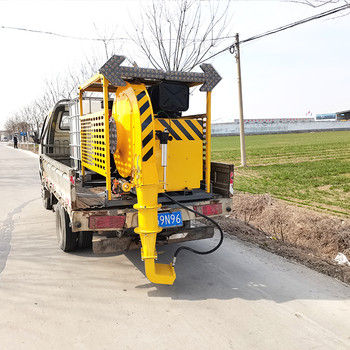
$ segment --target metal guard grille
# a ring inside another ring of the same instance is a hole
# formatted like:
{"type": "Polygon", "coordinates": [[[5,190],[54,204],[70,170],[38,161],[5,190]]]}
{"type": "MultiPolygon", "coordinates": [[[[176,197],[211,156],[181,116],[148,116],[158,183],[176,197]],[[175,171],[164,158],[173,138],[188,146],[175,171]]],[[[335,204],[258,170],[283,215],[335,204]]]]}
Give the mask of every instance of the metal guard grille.
{"type": "Polygon", "coordinates": [[[107,175],[106,167],[107,159],[106,150],[107,152],[106,141],[107,137],[106,136],[105,127],[104,112],[99,112],[83,116],[80,116],[81,134],[81,157],[82,165],[87,168],[106,177],[107,175]]]}

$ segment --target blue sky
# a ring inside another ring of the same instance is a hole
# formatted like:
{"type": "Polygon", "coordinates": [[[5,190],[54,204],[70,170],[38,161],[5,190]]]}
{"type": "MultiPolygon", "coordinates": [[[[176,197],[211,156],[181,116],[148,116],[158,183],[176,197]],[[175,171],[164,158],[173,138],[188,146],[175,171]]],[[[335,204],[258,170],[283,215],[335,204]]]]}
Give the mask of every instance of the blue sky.
{"type": "MultiPolygon", "coordinates": [[[[307,112],[318,113],[333,112],[350,109],[350,16],[314,21],[300,26],[241,46],[241,56],[244,108],[245,119],[264,117],[286,117],[305,116],[307,112]]],[[[2,111],[0,115],[0,130],[6,119],[26,104],[41,96],[44,88],[43,80],[65,72],[68,67],[83,61],[85,57],[103,50],[103,46],[86,41],[80,41],[18,31],[0,29],[0,40],[2,44],[0,59],[3,80],[0,93],[2,105],[2,111]]],[[[139,1],[21,1],[0,1],[0,26],[10,26],[49,31],[75,36],[96,37],[95,25],[102,31],[117,24],[120,35],[132,27],[129,15],[138,21],[137,9],[141,7],[139,1]]],[[[311,16],[335,6],[323,7],[316,9],[300,4],[261,0],[259,1],[236,1],[232,2],[229,14],[231,18],[231,36],[238,32],[243,39],[300,19],[311,16]]],[[[210,61],[223,78],[213,93],[213,120],[226,122],[238,117],[238,102],[236,65],[234,56],[227,52],[210,61]]],[[[132,55],[127,41],[122,44],[120,54],[132,55]]],[[[201,97],[194,97],[192,103],[193,107],[200,102],[201,97]]]]}

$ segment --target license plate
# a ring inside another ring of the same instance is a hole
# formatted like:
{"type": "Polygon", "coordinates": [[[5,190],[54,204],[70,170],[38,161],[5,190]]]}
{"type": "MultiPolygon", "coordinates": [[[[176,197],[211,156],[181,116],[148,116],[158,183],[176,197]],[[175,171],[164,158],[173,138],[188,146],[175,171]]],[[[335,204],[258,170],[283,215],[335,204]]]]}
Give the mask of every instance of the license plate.
{"type": "Polygon", "coordinates": [[[172,227],[181,226],[183,225],[181,213],[179,210],[178,212],[166,213],[158,213],[158,225],[161,227],[172,227]]]}

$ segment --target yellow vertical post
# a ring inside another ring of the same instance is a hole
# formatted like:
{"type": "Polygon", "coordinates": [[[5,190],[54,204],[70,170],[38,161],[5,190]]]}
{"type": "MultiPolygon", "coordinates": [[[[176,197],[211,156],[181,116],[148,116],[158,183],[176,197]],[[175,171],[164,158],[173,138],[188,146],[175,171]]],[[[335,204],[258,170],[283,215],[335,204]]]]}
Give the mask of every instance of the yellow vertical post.
{"type": "Polygon", "coordinates": [[[108,88],[109,82],[104,76],[103,79],[103,88],[104,110],[104,120],[105,124],[104,133],[105,147],[106,155],[105,153],[106,165],[106,187],[108,194],[108,200],[111,200],[111,183],[110,162],[110,157],[109,136],[109,118],[108,97],[108,88]]]}
{"type": "MultiPolygon", "coordinates": [[[[82,96],[83,98],[83,93],[81,89],[79,89],[79,100],[80,116],[83,116],[83,103],[82,96]]],[[[82,173],[83,181],[85,181],[85,168],[82,164],[82,173]]],[[[83,156],[82,153],[82,147],[80,146],[80,150],[81,156],[81,165],[82,163],[83,156]]],[[[80,144],[81,145],[82,144],[81,137],[81,133],[80,135],[80,144]]],[[[80,119],[79,122],[80,124],[80,119]]]]}
{"type": "Polygon", "coordinates": [[[205,171],[205,180],[206,192],[210,194],[210,183],[211,161],[211,91],[207,91],[206,112],[207,117],[206,122],[206,152],[205,171]]]}

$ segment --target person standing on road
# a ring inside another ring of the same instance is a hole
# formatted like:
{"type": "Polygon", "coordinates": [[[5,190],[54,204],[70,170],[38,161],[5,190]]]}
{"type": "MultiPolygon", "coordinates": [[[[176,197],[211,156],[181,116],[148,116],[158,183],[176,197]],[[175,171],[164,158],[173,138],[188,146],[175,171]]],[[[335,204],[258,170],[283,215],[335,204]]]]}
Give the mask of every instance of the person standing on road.
{"type": "Polygon", "coordinates": [[[14,137],[14,148],[17,148],[18,150],[18,139],[16,135],[14,137]]]}

